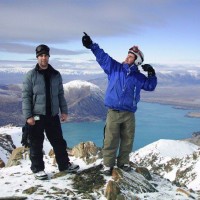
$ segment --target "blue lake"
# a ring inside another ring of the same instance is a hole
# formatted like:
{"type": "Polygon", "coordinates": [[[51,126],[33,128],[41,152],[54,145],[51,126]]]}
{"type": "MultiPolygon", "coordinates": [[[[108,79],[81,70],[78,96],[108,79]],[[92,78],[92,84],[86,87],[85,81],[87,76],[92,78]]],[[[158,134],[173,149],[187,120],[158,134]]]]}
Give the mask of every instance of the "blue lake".
{"type": "MultiPolygon", "coordinates": [[[[192,110],[188,110],[174,109],[172,106],[153,103],[148,103],[140,102],[136,114],[136,125],[135,138],[133,148],[134,151],[149,144],[160,139],[182,139],[191,137],[192,133],[195,132],[200,131],[200,118],[191,118],[185,117],[186,113],[192,110]]],[[[72,147],[80,142],[93,141],[97,146],[102,147],[103,143],[103,131],[105,123],[103,120],[99,122],[91,122],[69,123],[63,123],[62,126],[64,138],[67,140],[68,147],[72,147]]]]}

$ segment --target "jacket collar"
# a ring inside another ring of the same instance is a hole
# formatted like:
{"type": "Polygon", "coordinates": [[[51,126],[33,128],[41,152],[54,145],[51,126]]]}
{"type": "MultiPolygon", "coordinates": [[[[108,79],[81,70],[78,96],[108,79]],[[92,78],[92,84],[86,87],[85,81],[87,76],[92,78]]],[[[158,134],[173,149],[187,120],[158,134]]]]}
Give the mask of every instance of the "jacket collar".
{"type": "Polygon", "coordinates": [[[136,72],[140,71],[138,70],[138,66],[134,64],[130,66],[127,64],[123,64],[123,68],[125,69],[128,74],[135,72],[136,72]]]}
{"type": "MultiPolygon", "coordinates": [[[[50,64],[48,64],[48,68],[47,68],[50,73],[56,74],[59,72],[53,68],[50,64]]],[[[39,68],[39,64],[37,63],[35,67],[35,70],[39,72],[40,71],[39,68]]]]}

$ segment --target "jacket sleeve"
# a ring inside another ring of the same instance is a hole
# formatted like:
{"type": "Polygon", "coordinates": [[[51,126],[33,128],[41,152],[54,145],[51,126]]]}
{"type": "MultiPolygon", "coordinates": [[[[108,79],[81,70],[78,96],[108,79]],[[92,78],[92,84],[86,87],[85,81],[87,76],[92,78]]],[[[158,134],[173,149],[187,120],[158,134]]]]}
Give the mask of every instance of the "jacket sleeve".
{"type": "Polygon", "coordinates": [[[157,85],[157,77],[156,76],[152,76],[150,77],[146,77],[144,83],[142,87],[143,90],[147,91],[151,91],[155,90],[155,89],[157,85]]]}
{"type": "Polygon", "coordinates": [[[32,78],[31,71],[29,71],[25,77],[23,82],[22,93],[22,110],[24,118],[27,119],[33,116],[32,110],[33,108],[33,92],[32,83],[31,76],[32,78]]]}
{"type": "Polygon", "coordinates": [[[105,53],[103,49],[100,48],[98,44],[95,43],[91,45],[91,50],[95,56],[96,58],[96,60],[99,64],[106,74],[110,74],[113,69],[114,68],[119,66],[117,61],[115,60],[106,53],[105,53]]]}
{"type": "Polygon", "coordinates": [[[60,110],[62,114],[68,114],[68,108],[66,100],[64,96],[64,90],[63,85],[62,78],[59,72],[60,79],[59,77],[59,92],[58,96],[59,100],[59,104],[60,110]]]}

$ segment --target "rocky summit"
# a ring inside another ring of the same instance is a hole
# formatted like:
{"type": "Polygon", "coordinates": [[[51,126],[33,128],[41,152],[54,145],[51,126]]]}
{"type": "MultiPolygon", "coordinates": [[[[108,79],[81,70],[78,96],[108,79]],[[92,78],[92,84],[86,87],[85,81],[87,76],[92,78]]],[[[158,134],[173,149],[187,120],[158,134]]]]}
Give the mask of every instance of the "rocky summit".
{"type": "Polygon", "coordinates": [[[102,150],[91,141],[86,142],[82,142],[76,145],[71,149],[67,149],[71,162],[80,165],[80,170],[75,174],[70,174],[58,171],[54,153],[46,140],[44,144],[44,153],[45,171],[48,176],[48,180],[36,180],[33,175],[30,169],[29,150],[19,146],[19,140],[22,138],[16,137],[16,133],[20,128],[8,127],[5,129],[0,128],[0,135],[4,132],[0,148],[0,157],[5,165],[2,165],[0,171],[0,183],[1,187],[0,194],[0,199],[42,199],[70,199],[77,200],[81,199],[118,200],[138,200],[142,199],[147,200],[172,200],[200,199],[199,173],[197,169],[199,164],[199,147],[186,141],[176,141],[162,140],[151,144],[135,152],[130,155],[130,164],[132,168],[131,172],[126,172],[116,167],[114,169],[111,176],[105,176],[102,172],[102,150]],[[175,151],[177,148],[185,150],[180,153],[175,151]]]}

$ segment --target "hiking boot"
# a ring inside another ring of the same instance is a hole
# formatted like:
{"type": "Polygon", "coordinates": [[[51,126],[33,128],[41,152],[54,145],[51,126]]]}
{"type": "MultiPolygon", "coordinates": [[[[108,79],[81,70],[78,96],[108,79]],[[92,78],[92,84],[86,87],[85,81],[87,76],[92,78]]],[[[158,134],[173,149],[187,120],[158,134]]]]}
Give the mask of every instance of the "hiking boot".
{"type": "Polygon", "coordinates": [[[72,163],[69,163],[68,166],[69,167],[65,170],[63,171],[67,171],[65,172],[70,173],[77,172],[80,167],[78,166],[80,165],[76,165],[72,163]]]}
{"type": "Polygon", "coordinates": [[[132,169],[130,165],[128,164],[124,164],[118,167],[124,171],[129,172],[132,170],[132,169]]]}
{"type": "Polygon", "coordinates": [[[108,167],[104,165],[103,168],[102,172],[104,175],[111,176],[112,174],[113,167],[108,167]]]}
{"type": "Polygon", "coordinates": [[[39,180],[44,180],[48,179],[48,175],[43,171],[39,171],[39,172],[34,173],[35,178],[39,180]]]}

